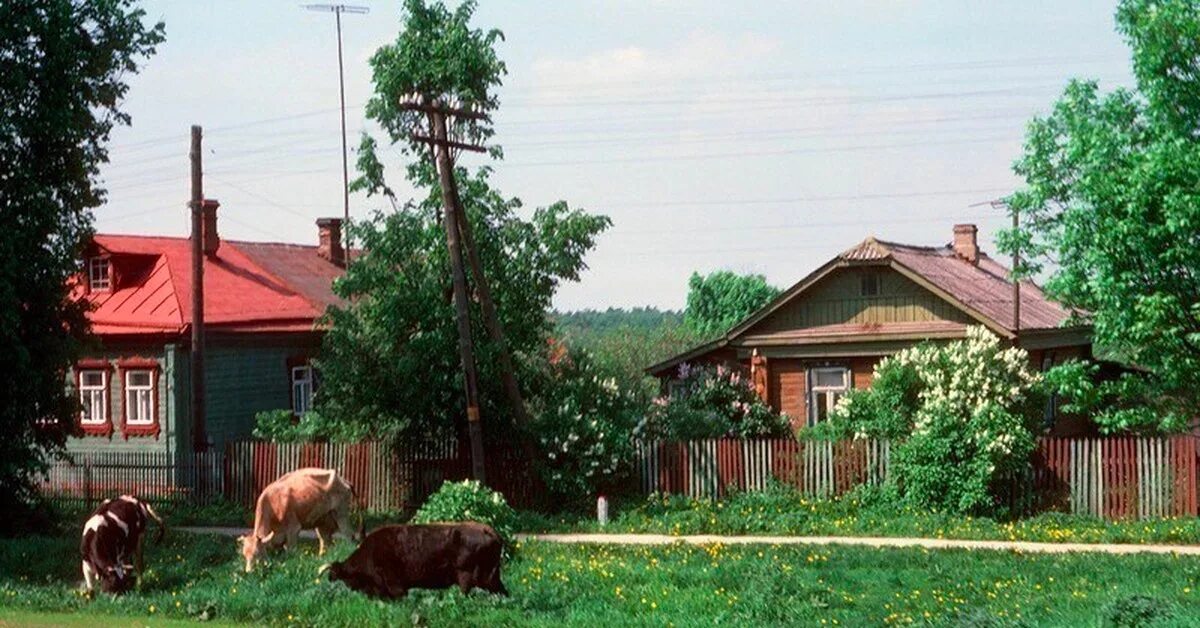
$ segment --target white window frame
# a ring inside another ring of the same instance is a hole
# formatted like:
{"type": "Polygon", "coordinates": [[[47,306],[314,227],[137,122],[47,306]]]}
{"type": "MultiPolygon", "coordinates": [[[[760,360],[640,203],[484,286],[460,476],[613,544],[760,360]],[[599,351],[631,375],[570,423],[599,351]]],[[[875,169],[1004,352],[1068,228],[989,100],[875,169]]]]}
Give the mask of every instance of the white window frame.
{"type": "Polygon", "coordinates": [[[851,389],[851,372],[849,368],[838,366],[810,368],[808,374],[809,391],[808,400],[808,423],[810,427],[816,425],[821,419],[818,398],[824,393],[824,408],[826,418],[836,405],[837,401],[851,389]],[[818,374],[823,372],[825,373],[836,372],[842,375],[842,384],[834,386],[817,386],[818,374]]]}
{"type": "Polygon", "coordinates": [[[106,425],[108,421],[108,406],[106,395],[108,388],[108,372],[103,369],[80,369],[78,375],[80,401],[83,407],[80,416],[80,424],[85,425],[106,425]],[[90,385],[85,382],[88,374],[100,374],[100,385],[90,385]]]}
{"type": "Polygon", "coordinates": [[[310,363],[291,367],[291,400],[293,412],[298,416],[302,416],[311,410],[315,389],[314,371],[310,363]]]}
{"type": "Polygon", "coordinates": [[[96,256],[89,259],[88,266],[88,279],[89,290],[94,292],[107,291],[111,290],[110,260],[108,258],[96,256]]]}
{"type": "Polygon", "coordinates": [[[147,426],[154,425],[157,421],[155,414],[155,398],[156,392],[155,371],[151,369],[128,369],[123,372],[125,388],[124,404],[125,422],[127,426],[147,426]],[[133,383],[133,375],[147,375],[148,383],[144,385],[137,385],[133,383]],[[145,410],[146,415],[142,416],[141,410],[145,410]],[[144,400],[145,406],[141,405],[144,400]]]}

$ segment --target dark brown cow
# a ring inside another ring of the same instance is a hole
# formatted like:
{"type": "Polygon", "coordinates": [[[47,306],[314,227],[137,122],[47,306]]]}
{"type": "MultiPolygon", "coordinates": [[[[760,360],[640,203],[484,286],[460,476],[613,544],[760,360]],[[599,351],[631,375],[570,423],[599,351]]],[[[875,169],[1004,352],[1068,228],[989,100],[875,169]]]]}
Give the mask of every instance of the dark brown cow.
{"type": "Polygon", "coordinates": [[[411,588],[446,588],[457,584],[464,594],[477,587],[493,593],[508,595],[500,577],[502,542],[498,534],[489,526],[477,523],[452,524],[402,525],[385,526],[371,532],[362,543],[346,560],[332,564],[329,568],[329,580],[344,582],[348,587],[372,596],[391,599],[404,597],[411,588]]]}
{"type": "Polygon", "coordinates": [[[143,571],[143,551],[144,535],[150,519],[156,521],[159,527],[156,542],[161,541],[164,530],[163,522],[149,505],[133,496],[123,495],[115,499],[106,500],[94,511],[85,524],[81,540],[82,569],[87,591],[92,592],[98,580],[104,592],[118,594],[129,590],[143,571]]]}

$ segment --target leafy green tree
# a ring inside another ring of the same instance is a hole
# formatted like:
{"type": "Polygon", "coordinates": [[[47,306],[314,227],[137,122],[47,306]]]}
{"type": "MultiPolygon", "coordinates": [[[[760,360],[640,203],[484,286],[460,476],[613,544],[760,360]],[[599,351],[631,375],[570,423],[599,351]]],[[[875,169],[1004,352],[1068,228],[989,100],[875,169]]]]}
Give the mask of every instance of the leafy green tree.
{"type": "Polygon", "coordinates": [[[724,332],[763,306],[779,294],[779,289],[767,283],[764,276],[757,274],[740,275],[730,271],[717,271],[704,276],[694,272],[690,278],[685,317],[686,324],[701,335],[712,337],[724,332]]]}
{"type": "MultiPolygon", "coordinates": [[[[1084,311],[1094,324],[1096,343],[1117,358],[1147,369],[1160,412],[1112,412],[1098,417],[1108,430],[1150,428],[1173,429],[1185,427],[1180,417],[1193,416],[1200,403],[1200,83],[1200,10],[1192,0],[1123,0],[1116,11],[1117,27],[1132,49],[1136,87],[1101,94],[1096,81],[1071,81],[1049,115],[1032,120],[1028,128],[1023,155],[1014,166],[1027,185],[1008,199],[1011,209],[1020,213],[1022,228],[1002,235],[1000,249],[1022,253],[1024,274],[1049,270],[1046,290],[1061,302],[1084,311]]],[[[1131,376],[1107,388],[1145,388],[1131,376]]]]}
{"type": "MultiPolygon", "coordinates": [[[[501,33],[470,28],[475,3],[465,2],[452,12],[443,5],[406,0],[404,25],[396,41],[379,49],[371,60],[376,91],[367,108],[368,116],[385,129],[390,140],[413,158],[406,170],[410,183],[427,195],[406,203],[397,203],[372,137],[364,137],[359,148],[357,189],[392,200],[393,211],[377,213],[351,230],[363,248],[333,289],[349,303],[327,313],[332,326],[325,339],[322,356],[323,386],[318,402],[321,414],[333,420],[357,422],[376,435],[419,437],[448,434],[463,425],[461,409],[465,406],[438,179],[428,160],[428,148],[412,142],[410,133],[426,133],[422,114],[397,107],[402,97],[416,93],[436,95],[485,113],[499,106],[493,92],[505,71],[493,48],[501,33]]],[[[558,202],[521,218],[519,199],[506,197],[491,187],[487,167],[471,172],[457,167],[458,191],[510,347],[519,363],[518,379],[528,388],[534,367],[524,363],[543,355],[551,324],[547,315],[558,283],[578,279],[584,256],[611,221],[558,202]]],[[[484,332],[478,306],[470,303],[486,438],[497,438],[510,432],[511,411],[501,390],[497,367],[497,347],[484,332]]],[[[493,135],[489,122],[460,120],[452,125],[452,136],[469,141],[482,141],[493,135]]]]}
{"type": "Polygon", "coordinates": [[[91,232],[91,210],[104,202],[104,193],[97,183],[98,167],[107,161],[106,144],[113,126],[131,121],[118,107],[128,87],[124,81],[163,39],[163,24],[147,27],[130,0],[7,0],[0,4],[0,59],[4,60],[0,81],[0,208],[4,226],[0,231],[0,358],[7,374],[0,385],[0,426],[5,436],[0,442],[0,511],[6,512],[0,531],[10,530],[33,498],[32,482],[48,455],[60,450],[73,427],[77,402],[65,391],[65,374],[86,341],[87,325],[83,306],[70,300],[68,280],[79,271],[82,247],[91,232]]]}
{"type": "Polygon", "coordinates": [[[588,352],[591,360],[601,369],[615,378],[620,387],[635,393],[645,403],[649,403],[659,392],[660,383],[644,371],[648,366],[682,352],[702,341],[702,337],[683,323],[681,313],[650,308],[635,308],[628,310],[610,308],[605,311],[588,310],[555,314],[555,334],[572,350],[578,349],[588,352]]]}

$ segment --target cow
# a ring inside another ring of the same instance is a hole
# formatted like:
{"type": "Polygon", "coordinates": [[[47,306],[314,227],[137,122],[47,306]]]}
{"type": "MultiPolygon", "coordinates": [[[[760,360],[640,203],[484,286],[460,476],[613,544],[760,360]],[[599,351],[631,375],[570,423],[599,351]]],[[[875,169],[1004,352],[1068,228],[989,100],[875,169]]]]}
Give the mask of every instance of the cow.
{"type": "Polygon", "coordinates": [[[500,577],[502,540],[491,526],[472,522],[468,523],[383,526],[371,532],[354,552],[344,560],[324,567],[330,581],[342,581],[350,588],[374,597],[389,599],[403,598],[411,588],[446,588],[457,585],[465,595],[475,587],[500,595],[508,595],[500,577]]]}
{"type": "Polygon", "coordinates": [[[245,572],[251,572],[255,560],[264,548],[284,544],[292,548],[297,544],[300,531],[304,529],[315,529],[319,540],[319,554],[324,555],[327,543],[332,543],[335,532],[354,539],[362,537],[361,511],[359,532],[356,536],[349,524],[349,510],[355,494],[352,486],[333,469],[303,468],[283,475],[265,488],[256,501],[254,526],[249,534],[238,538],[245,561],[245,572]]]}
{"type": "Polygon", "coordinates": [[[158,529],[155,543],[161,542],[166,526],[149,504],[130,495],[122,495],[117,498],[105,500],[89,517],[84,526],[81,541],[82,569],[86,591],[91,595],[98,581],[103,592],[118,594],[128,591],[143,572],[143,556],[144,534],[151,519],[157,523],[158,529]]]}

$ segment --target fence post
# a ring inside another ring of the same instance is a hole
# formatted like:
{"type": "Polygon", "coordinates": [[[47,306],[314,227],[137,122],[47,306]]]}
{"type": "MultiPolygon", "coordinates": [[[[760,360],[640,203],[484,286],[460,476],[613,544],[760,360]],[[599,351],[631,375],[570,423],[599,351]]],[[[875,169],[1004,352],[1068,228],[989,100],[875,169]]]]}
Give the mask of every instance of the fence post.
{"type": "Polygon", "coordinates": [[[85,505],[89,511],[92,507],[92,502],[91,465],[91,458],[90,454],[85,454],[84,459],[83,477],[85,505]]]}

